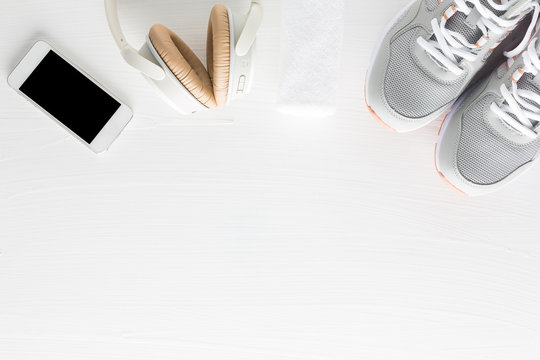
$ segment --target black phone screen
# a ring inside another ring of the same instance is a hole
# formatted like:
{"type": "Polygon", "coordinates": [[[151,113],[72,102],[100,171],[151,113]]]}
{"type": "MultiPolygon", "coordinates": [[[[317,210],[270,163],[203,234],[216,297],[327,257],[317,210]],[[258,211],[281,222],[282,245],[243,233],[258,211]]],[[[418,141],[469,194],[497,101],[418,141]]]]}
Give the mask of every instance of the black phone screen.
{"type": "Polygon", "coordinates": [[[92,81],[53,51],[49,52],[19,89],[23,93],[85,141],[90,144],[120,107],[122,105],[92,81]]]}

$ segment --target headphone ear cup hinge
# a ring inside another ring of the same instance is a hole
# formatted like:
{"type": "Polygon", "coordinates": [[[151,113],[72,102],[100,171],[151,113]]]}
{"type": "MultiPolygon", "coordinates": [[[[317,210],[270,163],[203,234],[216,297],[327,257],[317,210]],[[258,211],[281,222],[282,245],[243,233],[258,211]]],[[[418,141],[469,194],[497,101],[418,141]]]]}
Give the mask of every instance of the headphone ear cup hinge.
{"type": "Polygon", "coordinates": [[[263,12],[262,7],[258,2],[252,2],[249,13],[245,14],[235,14],[230,11],[230,18],[234,20],[231,23],[231,56],[230,79],[228,99],[228,103],[241,98],[249,94],[253,83],[256,55],[256,38],[261,24],[263,12]]]}
{"type": "Polygon", "coordinates": [[[162,67],[159,66],[147,59],[140,54],[134,49],[130,47],[127,47],[121,50],[121,54],[125,61],[131,66],[139,71],[143,74],[155,80],[162,80],[166,77],[165,72],[162,67]]]}
{"type": "Polygon", "coordinates": [[[104,3],[108,22],[111,32],[123,58],[128,64],[147,76],[157,80],[165,79],[165,73],[163,69],[142,56],[126,41],[126,38],[122,30],[118,13],[117,0],[105,0],[104,3]]]}
{"type": "Polygon", "coordinates": [[[263,18],[263,8],[261,4],[257,1],[253,1],[250,8],[244,27],[236,43],[234,51],[235,51],[237,55],[241,57],[247,55],[254,43],[258,34],[263,18]]]}

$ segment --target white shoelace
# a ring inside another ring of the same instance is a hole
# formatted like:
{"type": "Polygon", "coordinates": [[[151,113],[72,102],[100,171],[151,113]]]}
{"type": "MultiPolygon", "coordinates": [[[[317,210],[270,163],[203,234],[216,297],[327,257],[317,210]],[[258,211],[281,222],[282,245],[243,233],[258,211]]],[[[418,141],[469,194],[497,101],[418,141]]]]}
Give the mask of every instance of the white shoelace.
{"type": "Polygon", "coordinates": [[[536,47],[537,37],[530,42],[526,51],[522,53],[524,64],[524,68],[518,68],[516,72],[512,75],[512,91],[508,90],[504,83],[500,88],[501,93],[506,101],[500,106],[494,103],[491,104],[491,110],[510,126],[522,134],[535,140],[539,135],[538,130],[540,122],[540,94],[531,91],[518,88],[518,82],[522,76],[528,73],[536,77],[540,72],[540,59],[536,47]]]}
{"type": "MultiPolygon", "coordinates": [[[[471,62],[475,60],[478,55],[477,50],[488,42],[488,33],[493,33],[501,35],[507,31],[515,28],[521,19],[519,15],[510,20],[504,19],[498,16],[480,2],[482,0],[454,0],[456,4],[449,7],[440,22],[436,19],[432,19],[432,26],[435,37],[435,39],[426,40],[420,36],[417,40],[418,44],[447,69],[458,76],[465,72],[459,65],[460,58],[471,62]],[[463,12],[467,17],[474,9],[476,9],[481,16],[477,22],[476,26],[480,29],[483,35],[477,43],[473,44],[468,41],[465,36],[457,32],[447,29],[446,25],[449,19],[458,12],[463,12]],[[469,3],[475,6],[472,8],[467,5],[469,3]]],[[[540,6],[534,2],[526,2],[527,9],[534,10],[535,19],[530,27],[524,40],[516,49],[506,53],[507,56],[514,56],[522,52],[525,48],[534,30],[534,26],[540,10],[540,6]]],[[[492,0],[486,0],[489,5],[494,9],[500,11],[506,11],[522,0],[501,0],[499,4],[492,0]]]]}

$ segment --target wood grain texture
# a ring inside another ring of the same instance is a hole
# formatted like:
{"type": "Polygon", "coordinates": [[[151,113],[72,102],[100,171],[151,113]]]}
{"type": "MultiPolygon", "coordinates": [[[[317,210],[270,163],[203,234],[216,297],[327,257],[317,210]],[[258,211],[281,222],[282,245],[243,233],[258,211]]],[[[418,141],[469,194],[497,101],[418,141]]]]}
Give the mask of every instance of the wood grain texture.
{"type": "MultiPolygon", "coordinates": [[[[4,79],[36,39],[44,39],[56,45],[131,105],[137,113],[132,123],[107,154],[95,157],[1,82],[0,87],[0,360],[171,359],[328,360],[347,359],[386,360],[538,360],[540,356],[540,195],[540,166],[502,192],[476,200],[459,196],[446,187],[434,171],[433,154],[438,122],[409,135],[391,134],[370,118],[363,104],[363,83],[370,53],[386,23],[409,0],[348,1],[345,50],[340,81],[340,108],[337,117],[325,120],[300,120],[283,117],[274,111],[279,75],[280,1],[266,0],[266,19],[259,42],[260,58],[257,84],[249,100],[220,111],[181,118],[163,104],[141,78],[123,63],[108,32],[101,0],[2,0],[0,14],[0,78],[4,79]]],[[[121,0],[123,22],[130,40],[139,45],[152,24],[160,21],[177,32],[203,57],[207,19],[212,1],[165,0],[152,2],[121,0]]],[[[239,10],[246,4],[230,1],[239,10]]]]}

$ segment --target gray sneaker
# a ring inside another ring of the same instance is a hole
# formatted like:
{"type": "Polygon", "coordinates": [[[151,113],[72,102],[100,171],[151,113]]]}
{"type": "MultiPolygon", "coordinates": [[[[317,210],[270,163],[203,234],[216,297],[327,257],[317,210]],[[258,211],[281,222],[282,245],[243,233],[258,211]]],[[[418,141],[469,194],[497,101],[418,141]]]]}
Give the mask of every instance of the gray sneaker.
{"type": "Polygon", "coordinates": [[[461,192],[473,196],[486,194],[497,190],[506,185],[530,168],[540,154],[540,42],[535,38],[529,45],[528,49],[517,58],[511,58],[489,77],[459,99],[442,125],[436,150],[436,165],[441,176],[452,186],[461,192]]]}
{"type": "MultiPolygon", "coordinates": [[[[365,91],[366,103],[375,118],[389,128],[399,132],[411,131],[424,126],[447,112],[452,104],[469,85],[494,51],[532,10],[538,10],[538,0],[415,0],[403,10],[388,27],[373,56],[371,65],[366,78],[365,91]]],[[[502,44],[500,51],[509,46],[515,47],[509,39],[502,44]]],[[[531,25],[528,30],[528,38],[523,40],[522,46],[529,40],[533,30],[531,25]]]]}

